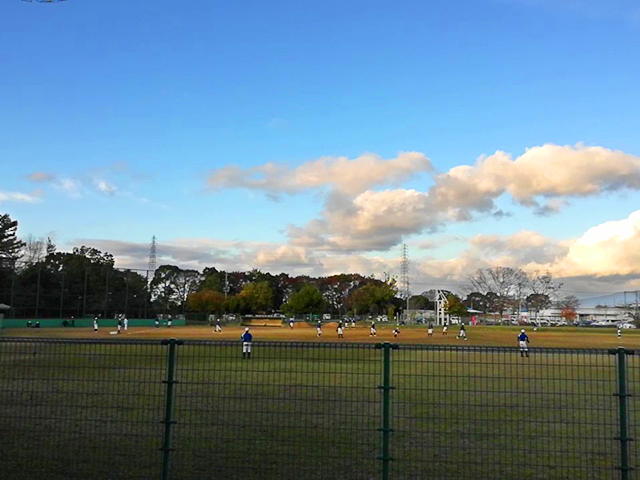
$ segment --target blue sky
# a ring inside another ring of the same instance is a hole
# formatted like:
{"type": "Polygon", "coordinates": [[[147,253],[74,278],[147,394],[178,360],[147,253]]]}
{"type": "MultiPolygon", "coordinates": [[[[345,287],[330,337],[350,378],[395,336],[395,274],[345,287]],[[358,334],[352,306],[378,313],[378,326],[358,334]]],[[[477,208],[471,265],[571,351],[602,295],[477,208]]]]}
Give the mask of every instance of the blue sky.
{"type": "MultiPolygon", "coordinates": [[[[367,191],[414,190],[425,193],[438,182],[436,176],[503,150],[516,159],[532,148],[550,144],[579,150],[584,167],[600,175],[599,165],[616,163],[615,155],[580,151],[580,145],[625,153],[633,164],[640,154],[640,60],[640,6],[634,1],[568,0],[492,0],[412,2],[226,2],[112,1],[45,4],[12,0],[4,3],[0,23],[0,210],[19,220],[21,235],[54,235],[63,249],[84,241],[115,252],[123,267],[144,263],[141,247],[155,234],[165,245],[223,255],[226,267],[329,273],[343,266],[369,273],[395,268],[400,243],[437,242],[440,246],[427,250],[412,248],[417,282],[425,274],[431,282],[460,277],[462,268],[500,260],[468,243],[476,235],[512,236],[525,229],[561,245],[555,258],[524,258],[514,251],[501,261],[526,262],[558,270],[556,274],[606,280],[613,272],[566,267],[567,244],[607,221],[628,219],[640,206],[639,183],[620,180],[639,173],[624,166],[604,179],[595,192],[549,190],[543,185],[535,193],[541,206],[551,197],[563,205],[553,215],[537,216],[533,207],[514,200],[512,189],[492,198],[492,210],[508,214],[499,218],[474,206],[471,220],[440,218],[409,226],[393,223],[401,235],[365,248],[353,248],[359,237],[352,238],[348,249],[300,241],[290,235],[289,224],[302,228],[319,219],[335,222],[327,198],[345,186],[296,184],[294,194],[271,188],[228,182],[216,189],[209,182],[221,168],[233,167],[247,175],[271,162],[291,171],[324,157],[353,160],[369,152],[389,161],[402,152],[420,152],[430,159],[431,171],[418,169],[391,185],[379,179],[339,203],[344,209],[367,191]],[[478,260],[462,266],[429,262],[454,262],[464,257],[478,260]]],[[[636,286],[639,269],[624,274],[624,289],[636,286]]],[[[362,226],[368,238],[384,234],[374,226],[362,226]]],[[[178,250],[164,260],[188,264],[178,250]]],[[[532,159],[546,169],[545,159],[532,159]]]]}

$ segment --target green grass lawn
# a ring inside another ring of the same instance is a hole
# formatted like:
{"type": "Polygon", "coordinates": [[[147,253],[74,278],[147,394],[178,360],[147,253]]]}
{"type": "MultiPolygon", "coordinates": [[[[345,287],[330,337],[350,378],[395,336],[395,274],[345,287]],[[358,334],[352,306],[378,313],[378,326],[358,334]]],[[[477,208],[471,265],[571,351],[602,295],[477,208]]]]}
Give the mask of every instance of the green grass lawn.
{"type": "MultiPolygon", "coordinates": [[[[522,358],[513,350],[478,347],[403,346],[392,352],[392,419],[390,479],[444,478],[457,479],[619,479],[618,413],[615,358],[604,351],[534,350],[529,358],[522,358]]],[[[380,479],[380,451],[382,352],[367,344],[256,343],[251,360],[243,359],[237,342],[191,342],[178,347],[172,464],[172,479],[249,478],[298,479],[380,479]]],[[[0,420],[2,479],[126,479],[159,478],[160,472],[167,348],[155,343],[106,342],[77,344],[54,342],[15,343],[0,339],[0,420]]],[[[630,358],[631,391],[635,390],[640,380],[634,357],[630,358]]],[[[631,397],[633,431],[640,403],[631,397]]],[[[637,467],[638,452],[633,446],[631,461],[637,467]]]]}

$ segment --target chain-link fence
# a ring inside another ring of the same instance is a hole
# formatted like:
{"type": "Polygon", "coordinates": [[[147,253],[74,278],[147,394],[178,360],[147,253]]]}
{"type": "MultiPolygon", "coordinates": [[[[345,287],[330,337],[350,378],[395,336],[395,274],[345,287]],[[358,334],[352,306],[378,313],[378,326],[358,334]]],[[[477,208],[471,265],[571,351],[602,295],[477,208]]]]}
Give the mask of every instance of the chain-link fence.
{"type": "Polygon", "coordinates": [[[640,451],[633,441],[640,405],[634,395],[640,384],[640,368],[629,350],[532,349],[528,356],[512,348],[466,347],[378,344],[255,342],[250,357],[242,354],[241,342],[179,341],[109,341],[43,340],[0,338],[0,459],[5,479],[49,478],[54,479],[212,478],[335,479],[509,479],[634,479],[640,451]]]}

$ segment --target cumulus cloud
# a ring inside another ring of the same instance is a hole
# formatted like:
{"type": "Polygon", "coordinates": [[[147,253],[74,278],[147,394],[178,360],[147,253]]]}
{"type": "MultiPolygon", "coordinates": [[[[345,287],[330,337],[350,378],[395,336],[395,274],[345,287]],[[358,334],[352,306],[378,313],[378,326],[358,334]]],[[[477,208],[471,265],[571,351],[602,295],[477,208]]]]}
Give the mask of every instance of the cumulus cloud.
{"type": "MultiPolygon", "coordinates": [[[[397,245],[406,235],[437,231],[447,223],[473,220],[479,214],[491,215],[498,218],[511,215],[496,207],[495,201],[506,193],[518,204],[531,208],[538,215],[558,214],[567,203],[568,198],[597,195],[607,192],[625,189],[640,190],[640,158],[635,156],[601,147],[563,146],[549,144],[529,149],[516,159],[502,151],[480,159],[472,166],[458,166],[434,177],[434,185],[425,191],[409,190],[400,188],[377,191],[368,189],[354,195],[349,191],[329,191],[321,216],[303,227],[289,226],[289,233],[292,244],[344,250],[385,250],[397,245]]],[[[364,185],[360,185],[352,191],[359,192],[364,185]]]]}
{"type": "Polygon", "coordinates": [[[333,194],[329,196],[322,214],[322,219],[313,221],[303,228],[290,227],[289,234],[293,244],[319,247],[342,251],[365,250],[385,250],[400,242],[404,235],[423,230],[431,225],[435,228],[438,221],[438,214],[429,200],[428,195],[415,190],[399,189],[397,190],[367,191],[354,198],[338,194],[333,194]]]}
{"type": "Polygon", "coordinates": [[[463,287],[468,275],[477,269],[499,266],[517,267],[529,272],[537,270],[551,272],[554,277],[564,283],[566,289],[581,292],[595,291],[606,292],[626,289],[631,290],[640,287],[640,209],[621,220],[611,221],[592,227],[579,237],[571,240],[559,240],[543,236],[537,232],[524,230],[510,235],[477,235],[468,240],[469,247],[454,258],[446,259],[425,258],[415,262],[415,269],[420,272],[422,280],[427,279],[432,282],[453,282],[463,287]]]}
{"type": "Polygon", "coordinates": [[[630,214],[626,219],[606,222],[590,229],[577,239],[569,244],[566,256],[555,263],[548,264],[549,268],[558,276],[574,276],[585,275],[599,277],[621,275],[640,275],[640,209],[630,214]]]}
{"type": "Polygon", "coordinates": [[[514,160],[508,153],[499,151],[487,157],[482,157],[472,166],[458,166],[436,177],[435,184],[429,192],[433,200],[439,207],[448,211],[452,219],[470,219],[474,212],[490,211],[495,208],[494,200],[506,192],[519,204],[536,208],[541,213],[558,212],[564,203],[558,197],[575,197],[596,195],[608,191],[627,189],[640,189],[640,157],[600,147],[572,146],[561,146],[548,144],[530,149],[514,160]],[[539,205],[540,198],[552,199],[544,205],[539,205]]]}
{"type": "Polygon", "coordinates": [[[389,185],[398,185],[417,174],[423,172],[430,172],[433,168],[430,161],[424,154],[416,152],[404,152],[391,159],[385,159],[375,154],[367,153],[353,159],[345,157],[325,157],[304,163],[293,169],[283,165],[271,163],[245,169],[235,166],[227,166],[213,172],[208,179],[209,189],[240,188],[265,191],[272,194],[287,193],[291,194],[308,189],[328,187],[347,194],[356,195],[376,186],[389,185]]]}

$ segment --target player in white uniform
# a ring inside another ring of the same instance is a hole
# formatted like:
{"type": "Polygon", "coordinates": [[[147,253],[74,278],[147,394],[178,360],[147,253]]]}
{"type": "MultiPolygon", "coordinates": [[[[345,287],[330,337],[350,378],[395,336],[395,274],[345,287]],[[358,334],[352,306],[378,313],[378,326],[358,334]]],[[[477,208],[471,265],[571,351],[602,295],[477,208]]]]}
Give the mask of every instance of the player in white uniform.
{"type": "Polygon", "coordinates": [[[617,328],[617,337],[620,338],[622,337],[622,329],[621,325],[618,325],[617,328]]]}
{"type": "Polygon", "coordinates": [[[344,338],[343,335],[343,325],[341,321],[338,324],[337,328],[338,338],[344,338]]]}
{"type": "Polygon", "coordinates": [[[447,335],[448,331],[448,325],[446,322],[443,327],[442,333],[443,335],[447,335]]]}
{"type": "Polygon", "coordinates": [[[377,336],[377,330],[376,332],[375,322],[373,322],[371,323],[370,332],[370,336],[377,336]]]}
{"type": "Polygon", "coordinates": [[[398,327],[397,327],[393,330],[394,336],[395,337],[397,337],[399,335],[400,331],[398,327]]]}
{"type": "Polygon", "coordinates": [[[428,328],[428,336],[433,336],[433,324],[431,323],[429,323],[428,328]]]}
{"type": "Polygon", "coordinates": [[[321,321],[318,321],[317,324],[317,337],[321,337],[322,333],[322,326],[321,321]]]}
{"type": "Polygon", "coordinates": [[[96,316],[93,321],[93,324],[94,332],[98,332],[98,320],[96,316]]]}
{"type": "Polygon", "coordinates": [[[294,327],[294,318],[290,318],[289,321],[290,330],[291,329],[295,328],[294,327]]]}
{"type": "Polygon", "coordinates": [[[215,332],[220,334],[222,333],[222,329],[220,324],[220,320],[218,317],[216,320],[215,332]]]}
{"type": "Polygon", "coordinates": [[[123,322],[123,326],[125,331],[129,330],[128,329],[128,319],[125,315],[123,322]]]}

